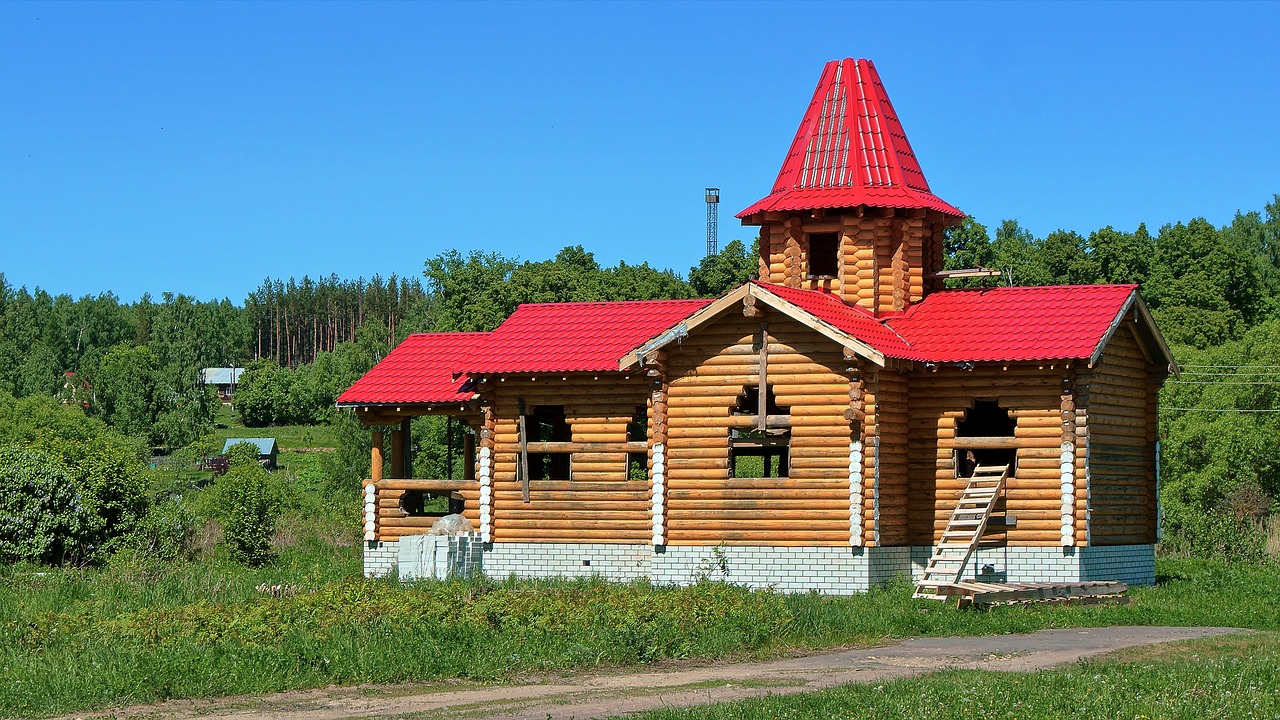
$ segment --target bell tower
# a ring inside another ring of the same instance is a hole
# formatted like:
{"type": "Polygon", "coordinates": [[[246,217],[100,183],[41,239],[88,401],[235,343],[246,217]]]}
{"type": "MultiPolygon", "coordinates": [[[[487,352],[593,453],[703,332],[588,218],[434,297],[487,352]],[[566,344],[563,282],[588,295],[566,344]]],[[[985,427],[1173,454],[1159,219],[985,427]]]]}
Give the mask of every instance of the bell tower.
{"type": "Polygon", "coordinates": [[[760,225],[760,280],[790,287],[829,291],[876,314],[901,311],[943,284],[936,274],[943,269],[943,231],[963,220],[964,214],[932,193],[873,64],[867,59],[828,62],[770,194],[736,215],[747,225],[760,225]]]}

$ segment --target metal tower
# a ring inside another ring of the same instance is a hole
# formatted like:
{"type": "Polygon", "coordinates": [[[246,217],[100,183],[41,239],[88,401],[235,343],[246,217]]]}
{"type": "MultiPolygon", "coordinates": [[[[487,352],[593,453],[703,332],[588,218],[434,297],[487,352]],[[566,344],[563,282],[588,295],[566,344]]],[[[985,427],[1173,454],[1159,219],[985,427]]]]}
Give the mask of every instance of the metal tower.
{"type": "Polygon", "coordinates": [[[719,188],[711,188],[707,188],[705,197],[707,206],[707,256],[718,254],[718,218],[719,188]]]}

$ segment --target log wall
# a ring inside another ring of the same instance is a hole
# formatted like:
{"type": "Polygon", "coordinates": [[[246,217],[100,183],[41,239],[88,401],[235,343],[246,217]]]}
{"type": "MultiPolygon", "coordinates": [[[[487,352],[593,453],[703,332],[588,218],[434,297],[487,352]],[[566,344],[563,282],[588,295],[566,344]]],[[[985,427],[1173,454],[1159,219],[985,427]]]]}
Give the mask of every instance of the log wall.
{"type": "Polygon", "coordinates": [[[941,281],[930,276],[943,267],[943,232],[953,219],[932,212],[873,208],[861,208],[841,214],[815,218],[802,215],[779,215],[767,217],[761,227],[759,268],[761,280],[791,287],[828,290],[873,312],[901,311],[910,303],[919,301],[929,291],[941,288],[941,281]],[[808,233],[835,232],[840,235],[838,274],[835,278],[821,279],[808,277],[808,233]]]}
{"type": "MultiPolygon", "coordinates": [[[[439,520],[439,516],[406,516],[400,508],[401,496],[409,490],[403,487],[379,487],[377,491],[378,539],[385,541],[397,541],[401,536],[426,534],[433,524],[439,520]]],[[[463,498],[465,503],[463,514],[475,529],[480,527],[480,511],[479,507],[480,489],[478,481],[469,481],[460,485],[457,491],[463,498]]],[[[395,484],[394,481],[384,481],[384,484],[395,484]]]]}
{"type": "Polygon", "coordinates": [[[642,375],[625,376],[617,373],[602,373],[584,376],[513,378],[491,384],[495,413],[492,523],[494,542],[588,542],[649,543],[651,533],[649,482],[628,480],[628,459],[626,451],[573,453],[569,480],[530,480],[530,502],[525,504],[516,471],[519,459],[518,402],[522,397],[529,412],[539,405],[563,405],[574,443],[624,443],[637,406],[649,403],[649,381],[642,375]]]}
{"type": "Polygon", "coordinates": [[[850,379],[842,349],[819,334],[773,311],[761,311],[761,317],[746,318],[734,311],[702,327],[679,347],[669,347],[667,408],[666,525],[668,545],[847,545],[850,541],[849,457],[852,426],[845,414],[850,406],[850,379]],[[762,321],[768,323],[769,342],[766,375],[778,405],[791,410],[790,474],[787,478],[729,478],[731,412],[744,388],[758,385],[760,367],[758,342],[762,321]]]}
{"type": "Polygon", "coordinates": [[[1158,391],[1164,374],[1151,374],[1153,369],[1134,334],[1127,325],[1120,327],[1106,347],[1101,360],[1088,375],[1082,375],[1082,391],[1088,397],[1088,517],[1089,545],[1103,545],[1155,543],[1157,518],[1155,470],[1155,447],[1158,391]]]}
{"type": "MultiPolygon", "coordinates": [[[[967,481],[955,475],[956,426],[976,400],[995,400],[1016,422],[1014,441],[1018,465],[995,512],[1017,516],[1017,526],[1006,533],[990,530],[984,539],[1019,545],[1056,545],[1062,543],[1062,498],[1060,465],[1064,430],[1061,393],[1064,377],[1070,377],[1072,372],[1061,364],[982,365],[969,372],[953,366],[940,366],[936,370],[916,369],[909,374],[910,409],[909,413],[910,453],[908,472],[907,541],[913,545],[930,545],[936,543],[967,481]]],[[[1077,518],[1084,517],[1084,495],[1079,493],[1077,518]]],[[[1076,522],[1076,541],[1084,541],[1082,523],[1076,522]]]]}
{"type": "Polygon", "coordinates": [[[864,511],[864,517],[873,517],[875,544],[882,546],[900,546],[908,543],[909,487],[908,483],[910,458],[909,434],[908,381],[905,374],[882,369],[877,374],[877,387],[874,413],[878,452],[872,455],[875,491],[877,499],[874,517],[864,511]],[[878,468],[874,465],[878,456],[878,468]]]}

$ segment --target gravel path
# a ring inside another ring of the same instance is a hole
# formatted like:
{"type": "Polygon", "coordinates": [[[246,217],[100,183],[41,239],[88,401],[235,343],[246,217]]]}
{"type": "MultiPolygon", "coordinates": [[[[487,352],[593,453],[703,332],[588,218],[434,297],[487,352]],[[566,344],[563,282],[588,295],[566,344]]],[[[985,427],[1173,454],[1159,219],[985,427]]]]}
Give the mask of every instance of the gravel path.
{"type": "Polygon", "coordinates": [[[545,720],[579,720],[674,706],[686,706],[816,690],[844,684],[875,682],[920,675],[949,668],[1018,672],[1045,669],[1084,658],[1131,647],[1214,636],[1236,631],[1228,628],[1106,627],[1039,631],[1031,634],[976,637],[918,638],[887,646],[830,652],[754,663],[734,663],[621,674],[583,674],[518,685],[480,686],[335,688],[292,692],[259,698],[228,698],[211,701],[178,701],[77,716],[144,719],[169,718],[199,718],[203,720],[333,720],[389,717],[545,720]]]}

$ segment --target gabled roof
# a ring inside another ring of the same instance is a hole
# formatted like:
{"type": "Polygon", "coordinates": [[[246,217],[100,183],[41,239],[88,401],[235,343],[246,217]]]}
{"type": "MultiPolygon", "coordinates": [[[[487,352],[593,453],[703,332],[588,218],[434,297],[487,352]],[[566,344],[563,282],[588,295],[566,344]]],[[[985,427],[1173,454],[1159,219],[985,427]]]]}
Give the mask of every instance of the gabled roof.
{"type": "Polygon", "coordinates": [[[873,64],[868,59],[828,61],[770,194],[736,215],[749,223],[752,215],[769,211],[789,211],[858,206],[929,209],[962,219],[964,213],[933,195],[873,64]]]}
{"type": "Polygon", "coordinates": [[[222,385],[233,385],[238,383],[240,378],[244,371],[244,368],[202,368],[201,373],[202,380],[205,384],[222,385]]]}
{"type": "Polygon", "coordinates": [[[270,455],[276,452],[277,444],[275,438],[228,438],[224,443],[222,453],[225,454],[235,445],[245,443],[253,445],[257,448],[259,456],[270,455]]]}
{"type": "MultiPolygon", "coordinates": [[[[934,292],[904,313],[877,318],[859,306],[847,304],[834,294],[752,282],[722,296],[684,322],[688,333],[735,307],[748,295],[814,329],[877,364],[884,365],[887,358],[925,362],[1001,362],[1080,359],[1096,361],[1106,341],[1130,312],[1142,318],[1151,355],[1172,364],[1173,358],[1156,331],[1134,285],[1099,285],[995,288],[983,290],[954,290],[934,292]]],[[[632,348],[618,365],[624,370],[641,362],[642,356],[676,339],[671,334],[632,348]]]]}
{"type": "Polygon", "coordinates": [[[912,349],[931,362],[1012,361],[1063,359],[1094,359],[1123,314],[1139,302],[1136,285],[1081,285],[1076,286],[1002,287],[978,290],[949,290],[932,293],[901,315],[887,319],[886,324],[907,339],[912,349]]]}
{"type": "Polygon", "coordinates": [[[455,363],[455,370],[475,375],[511,373],[618,371],[618,359],[637,345],[670,328],[711,301],[706,299],[676,300],[553,303],[520,305],[511,316],[455,363]]]}
{"type": "Polygon", "coordinates": [[[454,375],[458,360],[475,344],[481,341],[489,333],[475,332],[455,332],[451,333],[423,333],[410,335],[337,399],[338,406],[363,405],[430,404],[437,403],[464,402],[474,397],[474,393],[462,389],[467,377],[454,375]]]}

